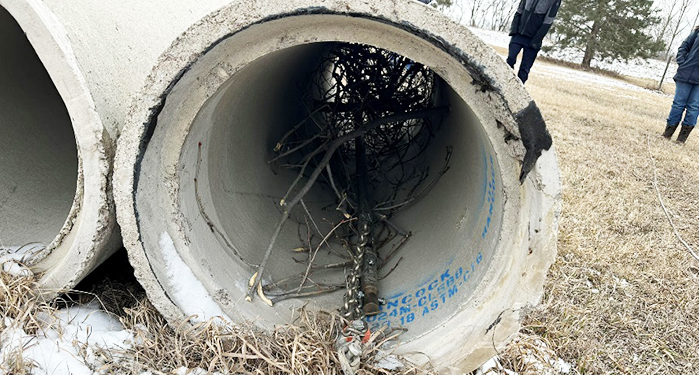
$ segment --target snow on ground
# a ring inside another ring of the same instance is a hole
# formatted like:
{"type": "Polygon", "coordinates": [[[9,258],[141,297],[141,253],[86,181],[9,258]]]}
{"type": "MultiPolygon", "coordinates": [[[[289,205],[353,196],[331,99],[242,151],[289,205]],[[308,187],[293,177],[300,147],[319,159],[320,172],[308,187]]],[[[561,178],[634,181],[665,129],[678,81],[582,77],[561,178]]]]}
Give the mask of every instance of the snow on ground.
{"type": "MultiPolygon", "coordinates": [[[[615,72],[627,76],[652,79],[658,82],[660,80],[665,68],[666,62],[654,59],[646,59],[636,58],[628,62],[620,61],[592,61],[592,66],[598,68],[615,72]]],[[[584,52],[569,48],[561,51],[540,52],[542,55],[560,60],[578,63],[582,62],[584,52]]],[[[672,81],[672,77],[677,69],[677,64],[672,61],[664,78],[672,81]]]]}
{"type": "Polygon", "coordinates": [[[172,239],[167,232],[163,232],[160,237],[159,243],[166,265],[168,280],[171,286],[171,297],[184,312],[195,322],[203,322],[215,317],[224,317],[225,315],[218,304],[213,300],[204,286],[178,254],[172,239]]]}
{"type": "MultiPolygon", "coordinates": [[[[176,375],[223,375],[219,372],[211,373],[204,369],[200,368],[189,369],[185,367],[181,367],[177,369],[172,371],[171,374],[176,375]]],[[[141,374],[139,375],[153,375],[149,372],[145,372],[141,374]]]]}
{"type": "MultiPolygon", "coordinates": [[[[635,59],[628,62],[620,61],[607,62],[594,60],[591,64],[595,67],[615,72],[627,76],[652,79],[658,81],[662,76],[665,66],[665,62],[653,59],[635,59]]],[[[498,47],[507,48],[511,38],[504,32],[474,28],[470,28],[470,30],[487,44],[498,47]]],[[[548,53],[540,50],[540,56],[545,56],[564,61],[576,63],[581,63],[583,56],[583,52],[573,49],[568,49],[561,51],[552,51],[548,53]]],[[[577,71],[585,74],[578,75],[575,79],[582,79],[586,81],[594,80],[598,83],[607,85],[614,81],[621,82],[615,79],[601,76],[590,73],[577,71]]],[[[666,75],[665,82],[673,82],[672,77],[677,68],[676,62],[672,62],[666,75]]],[[[637,87],[637,86],[626,84],[625,88],[637,87]]],[[[566,73],[562,78],[569,78],[569,72],[566,73]]],[[[532,70],[537,68],[538,64],[536,63],[532,70]]],[[[569,71],[576,71],[570,68],[569,71]]],[[[548,44],[546,40],[544,44],[548,44]]]]}
{"type": "Polygon", "coordinates": [[[484,42],[489,45],[504,48],[508,48],[510,37],[507,33],[498,31],[477,28],[473,27],[469,27],[470,31],[477,36],[484,42]]]}
{"type": "MultiPolygon", "coordinates": [[[[102,374],[109,364],[121,361],[130,361],[125,351],[140,343],[135,340],[133,332],[124,328],[118,319],[102,310],[96,300],[86,305],[61,309],[52,314],[39,315],[38,319],[41,323],[41,329],[35,334],[28,334],[12,320],[7,318],[0,325],[0,374],[9,374],[13,361],[20,356],[32,375],[89,375],[102,374]]],[[[200,368],[189,369],[182,367],[167,373],[174,375],[204,375],[212,373],[200,368]]],[[[139,375],[154,375],[147,371],[139,375]]],[[[224,375],[217,372],[211,375],[224,375]]]]}
{"type": "Polygon", "coordinates": [[[535,64],[532,69],[531,74],[533,73],[560,80],[575,82],[580,86],[595,86],[601,89],[608,90],[615,95],[623,97],[629,97],[629,94],[618,89],[623,89],[633,91],[642,91],[651,92],[664,95],[656,91],[649,90],[611,77],[602,76],[591,72],[588,72],[551,64],[535,64]]]}
{"type": "MultiPolygon", "coordinates": [[[[542,340],[537,339],[531,342],[531,346],[526,346],[522,355],[519,359],[522,365],[526,366],[530,369],[528,373],[534,370],[537,374],[546,375],[554,375],[569,374],[573,366],[560,358],[555,360],[550,353],[554,354],[542,340]]],[[[504,373],[508,375],[519,375],[518,373],[504,368],[499,357],[495,356],[482,365],[475,371],[475,375],[494,375],[504,373]]],[[[518,341],[517,337],[514,342],[518,341]]]]}
{"type": "Polygon", "coordinates": [[[14,355],[20,355],[32,367],[31,374],[36,375],[90,375],[99,373],[98,369],[109,361],[118,361],[120,357],[133,343],[133,334],[122,326],[118,319],[101,310],[99,304],[95,301],[90,304],[62,309],[50,315],[46,314],[38,317],[41,323],[41,329],[34,335],[28,334],[10,319],[5,319],[0,336],[0,373],[6,373],[14,355]]]}
{"type": "Polygon", "coordinates": [[[16,277],[26,277],[31,276],[31,272],[22,264],[30,263],[31,259],[37,254],[45,250],[46,246],[39,243],[31,243],[23,246],[13,246],[5,247],[0,244],[0,266],[2,270],[16,277]]]}

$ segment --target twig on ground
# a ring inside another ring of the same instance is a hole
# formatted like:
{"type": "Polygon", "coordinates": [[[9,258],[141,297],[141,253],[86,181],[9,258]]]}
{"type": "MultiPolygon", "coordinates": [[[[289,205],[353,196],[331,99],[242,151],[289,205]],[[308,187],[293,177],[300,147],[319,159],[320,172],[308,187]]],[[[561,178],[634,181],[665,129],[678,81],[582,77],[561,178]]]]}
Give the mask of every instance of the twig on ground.
{"type": "Polygon", "coordinates": [[[687,250],[696,260],[700,260],[697,253],[693,250],[691,246],[685,242],[678,232],[662,199],[661,194],[658,187],[658,183],[656,165],[655,160],[652,154],[649,142],[649,138],[647,134],[646,141],[648,150],[650,158],[652,162],[653,176],[653,185],[657,194],[658,199],[661,206],[667,219],[673,230],[673,232],[678,240],[684,245],[687,250]]]}

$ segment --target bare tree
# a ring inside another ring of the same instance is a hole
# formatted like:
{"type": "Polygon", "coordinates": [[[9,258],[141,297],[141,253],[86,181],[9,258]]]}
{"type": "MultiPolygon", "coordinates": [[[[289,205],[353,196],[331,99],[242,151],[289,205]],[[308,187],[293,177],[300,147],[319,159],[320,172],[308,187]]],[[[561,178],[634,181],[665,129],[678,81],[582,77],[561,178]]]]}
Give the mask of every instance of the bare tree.
{"type": "MultiPolygon", "coordinates": [[[[657,41],[664,42],[666,45],[665,55],[666,59],[666,65],[657,89],[661,89],[673,55],[671,51],[674,45],[676,39],[682,30],[681,26],[687,21],[686,16],[694,5],[696,0],[672,0],[668,7],[668,11],[664,16],[660,30],[657,36],[657,41]]],[[[697,14],[693,23],[697,22],[697,14]]]]}
{"type": "Polygon", "coordinates": [[[518,0],[493,0],[491,4],[489,11],[491,18],[489,27],[494,30],[501,31],[507,31],[509,27],[519,2],[518,0]]]}
{"type": "Polygon", "coordinates": [[[476,27],[484,27],[483,22],[485,16],[485,12],[488,7],[488,2],[481,0],[471,0],[471,6],[468,8],[469,12],[469,25],[476,27]]]}
{"type": "Polygon", "coordinates": [[[466,24],[470,26],[494,30],[503,31],[507,30],[520,0],[433,0],[430,4],[450,17],[457,22],[466,24]]]}

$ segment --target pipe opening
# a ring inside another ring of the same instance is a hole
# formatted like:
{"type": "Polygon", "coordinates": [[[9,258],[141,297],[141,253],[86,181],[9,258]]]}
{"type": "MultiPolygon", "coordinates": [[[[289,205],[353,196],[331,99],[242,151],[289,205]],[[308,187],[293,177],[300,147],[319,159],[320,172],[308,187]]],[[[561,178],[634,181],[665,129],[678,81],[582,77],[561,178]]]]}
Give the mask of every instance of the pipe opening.
{"type": "MultiPolygon", "coordinates": [[[[299,169],[282,167],[286,161],[269,162],[279,155],[278,144],[300,122],[314,129],[325,119],[311,119],[318,103],[318,87],[313,85],[320,62],[327,61],[337,42],[305,43],[266,53],[234,70],[215,48],[206,56],[219,63],[200,71],[195,66],[170,93],[142,161],[136,200],[141,215],[148,215],[148,223],[161,222],[188,266],[230,318],[279,323],[286,321],[289,310],[307,303],[326,309],[338,309],[344,304],[345,279],[350,267],[330,270],[312,269],[305,287],[299,291],[299,276],[307,273],[309,253],[294,251],[307,246],[314,250],[339,222],[349,219],[338,208],[337,194],[326,176],[304,196],[304,204],[293,208],[274,245],[261,283],[273,301],[283,292],[312,292],[337,285],[338,291],[311,297],[286,299],[269,308],[256,294],[253,303],[244,302],[250,277],[261,262],[283,212],[280,202],[299,175],[299,169]],[[169,165],[169,160],[176,163],[164,169],[177,175],[174,222],[168,223],[154,212],[155,186],[164,184],[148,172],[169,165]],[[196,91],[185,89],[190,83],[211,92],[201,106],[189,106],[201,99],[196,91]],[[185,123],[182,144],[176,140],[177,122],[185,123]],[[193,116],[189,123],[182,117],[193,116]]],[[[395,238],[379,249],[380,264],[398,245],[402,246],[379,271],[378,293],[382,303],[377,314],[366,319],[373,326],[408,327],[404,340],[424,334],[454,314],[479,284],[495,253],[503,214],[503,205],[494,198],[502,188],[498,162],[493,148],[480,120],[471,108],[442,77],[426,67],[433,83],[423,108],[449,108],[449,113],[429,116],[434,125],[417,164],[417,174],[425,173],[419,184],[406,184],[406,190],[418,191],[415,201],[409,194],[400,195],[394,203],[411,202],[390,216],[390,225],[378,225],[379,231],[394,232],[395,238]],[[401,241],[408,232],[411,238],[401,241]]],[[[329,244],[321,246],[313,261],[316,268],[349,261],[346,242],[357,242],[349,223],[345,239],[331,234],[329,244]]],[[[170,283],[169,297],[176,302],[179,288],[169,272],[170,260],[160,252],[150,253],[149,262],[158,277],[170,283]]],[[[162,232],[142,231],[145,241],[163,246],[162,232]]],[[[292,194],[309,179],[311,166],[292,194]]],[[[186,314],[202,312],[195,307],[189,309],[179,304],[186,314]]],[[[377,243],[386,240],[386,233],[376,237],[377,243]]],[[[413,108],[405,107],[395,112],[409,112],[413,108]]],[[[375,51],[383,47],[366,44],[375,51]]]]}
{"type": "Polygon", "coordinates": [[[39,242],[47,246],[58,237],[69,215],[75,197],[78,178],[78,152],[71,121],[64,103],[41,61],[37,55],[22,29],[8,11],[0,6],[0,88],[0,132],[3,145],[0,149],[0,227],[0,247],[17,247],[28,243],[39,242]]]}
{"type": "MultiPolygon", "coordinates": [[[[414,193],[402,192],[389,203],[395,188],[385,186],[398,178],[376,178],[370,192],[383,197],[373,202],[375,241],[379,259],[379,297],[384,301],[377,315],[367,317],[371,324],[412,327],[406,337],[416,335],[452,314],[462,300],[479,282],[480,271],[491,259],[491,253],[483,244],[484,225],[478,225],[484,214],[490,212],[489,220],[497,221],[500,208],[491,206],[497,168],[490,145],[473,112],[439,76],[435,76],[435,90],[429,98],[429,108],[451,107],[450,114],[430,117],[434,126],[421,154],[411,163],[381,173],[426,174],[422,176],[405,176],[402,188],[414,193]],[[382,211],[382,207],[404,205],[401,209],[382,211]],[[381,215],[388,216],[389,223],[380,222],[381,215]]],[[[199,137],[194,130],[183,149],[183,154],[192,154],[195,147],[203,149],[202,160],[191,169],[191,160],[180,159],[187,176],[207,174],[206,178],[197,181],[197,189],[209,189],[198,196],[201,203],[182,212],[188,217],[202,217],[200,210],[218,220],[213,222],[224,234],[207,233],[208,241],[193,232],[190,240],[202,260],[206,259],[215,283],[223,290],[240,293],[240,284],[264,258],[265,251],[280,220],[282,199],[291,200],[305,183],[323,153],[311,163],[291,194],[286,194],[299,175],[299,167],[286,168],[284,158],[271,163],[281,152],[273,152],[287,133],[301,122],[315,129],[328,125],[322,115],[310,120],[309,115],[325,105],[302,100],[318,93],[306,91],[317,88],[312,83],[318,61],[324,61],[334,45],[321,43],[294,47],[264,56],[237,72],[199,111],[192,128],[206,130],[209,136],[199,137]],[[232,246],[198,247],[197,243],[212,243],[212,237],[226,237],[232,246]],[[230,278],[230,269],[241,268],[240,278],[230,278]]],[[[353,189],[332,171],[345,167],[352,185],[358,177],[342,147],[334,155],[343,155],[344,162],[331,163],[331,179],[326,168],[304,200],[308,215],[302,205],[293,208],[278,237],[264,275],[265,290],[273,300],[284,292],[316,292],[339,286],[341,290],[331,295],[319,295],[313,299],[319,306],[343,308],[346,276],[352,272],[350,251],[358,241],[356,220],[358,213],[356,194],[346,194],[353,189]],[[308,260],[315,253],[314,264],[303,289],[299,289],[301,279],[308,269],[308,260]],[[346,268],[328,270],[319,268],[345,262],[346,268]],[[317,246],[329,235],[328,245],[317,246]],[[338,198],[335,190],[348,199],[338,198]]],[[[285,300],[274,307],[257,307],[261,311],[286,309],[295,302],[285,300]]],[[[297,153],[302,159],[286,163],[300,165],[318,144],[297,153]]],[[[410,108],[399,108],[395,112],[408,113],[410,108]]],[[[181,186],[196,187],[181,179],[181,186]]],[[[306,134],[298,143],[313,138],[306,134]]]]}
{"type": "MultiPolygon", "coordinates": [[[[518,330],[522,312],[540,299],[546,271],[555,255],[559,186],[555,154],[544,150],[530,174],[523,174],[525,160],[540,152],[530,147],[534,138],[549,139],[537,107],[506,63],[466,29],[455,26],[418,2],[365,2],[329,3],[327,8],[301,0],[292,2],[234,3],[204,18],[177,39],[161,57],[133,108],[119,142],[115,168],[115,196],[126,247],[139,279],[153,303],[171,324],[179,325],[184,318],[197,323],[222,314],[235,322],[252,322],[264,328],[290,322],[298,308],[344,309],[347,270],[325,270],[325,265],[347,261],[348,248],[343,241],[358,243],[360,188],[351,188],[364,174],[355,132],[381,118],[413,111],[438,111],[418,118],[394,119],[377,127],[407,120],[388,139],[425,139],[410,170],[423,177],[415,190],[409,182],[397,197],[399,203],[410,199],[376,230],[400,232],[379,250],[380,263],[399,243],[404,232],[412,235],[378,273],[379,312],[366,318],[371,327],[404,327],[397,352],[421,363],[430,360],[441,370],[470,371],[493,355],[493,351],[518,330]],[[343,72],[319,87],[318,77],[328,77],[339,59],[336,48],[361,47],[373,54],[381,50],[396,57],[383,58],[385,67],[378,73],[369,65],[359,77],[373,76],[376,92],[382,91],[385,77],[423,65],[427,70],[419,75],[432,84],[413,91],[414,102],[402,100],[392,111],[383,111],[393,102],[393,94],[369,105],[374,95],[360,89],[356,100],[324,100],[322,93],[335,94],[334,84],[354,82],[343,72]],[[322,239],[344,220],[343,234],[320,246],[307,282],[299,291],[300,277],[307,272],[309,254],[294,249],[318,247],[322,239]],[[249,281],[265,259],[272,238],[276,238],[263,272],[261,288],[274,303],[271,307],[256,292],[248,303],[249,281]],[[324,166],[324,141],[334,142],[351,133],[353,139],[333,150],[342,154],[324,166]],[[282,300],[282,291],[311,293],[316,286],[339,286],[339,291],[282,300]],[[331,102],[344,105],[361,102],[372,110],[320,109],[331,102]],[[317,157],[292,189],[308,154],[321,147],[317,157]],[[295,196],[312,178],[318,178],[297,205],[295,196]],[[276,235],[286,205],[291,215],[276,235]],[[427,137],[420,136],[425,122],[431,122],[427,137]],[[274,159],[304,144],[288,158],[274,159]],[[424,191],[418,198],[410,200],[411,191],[424,191]]],[[[390,200],[400,168],[390,169],[391,161],[371,155],[381,143],[367,130],[365,157],[373,209],[390,200]]]]}

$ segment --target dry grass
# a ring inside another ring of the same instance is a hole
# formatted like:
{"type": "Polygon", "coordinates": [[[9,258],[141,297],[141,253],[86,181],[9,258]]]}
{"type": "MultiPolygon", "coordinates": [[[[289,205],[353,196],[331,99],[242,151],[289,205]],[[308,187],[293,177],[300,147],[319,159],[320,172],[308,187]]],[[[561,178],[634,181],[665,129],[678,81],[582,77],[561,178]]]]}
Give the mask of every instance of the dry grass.
{"type": "MultiPolygon", "coordinates": [[[[35,277],[14,277],[0,270],[0,313],[2,318],[8,318],[29,333],[35,333],[42,327],[36,316],[41,312],[49,314],[60,306],[67,306],[97,298],[105,310],[118,316],[124,327],[134,333],[134,346],[122,352],[99,352],[103,364],[99,369],[100,374],[175,374],[179,368],[202,369],[208,373],[235,374],[343,374],[334,345],[345,323],[335,313],[300,311],[295,321],[280,326],[271,332],[261,330],[251,325],[231,326],[217,319],[193,326],[186,325],[173,329],[149,302],[140,288],[135,283],[116,283],[106,280],[96,285],[90,293],[73,291],[57,301],[49,303],[40,300],[35,277]]],[[[403,368],[391,371],[373,366],[379,348],[394,336],[375,331],[370,341],[377,345],[366,348],[358,375],[377,374],[431,374],[430,369],[422,369],[405,362],[403,368]]],[[[0,367],[0,372],[16,375],[31,374],[32,364],[22,358],[20,350],[6,354],[0,367]]]]}
{"type": "MultiPolygon", "coordinates": [[[[28,333],[36,333],[40,328],[40,323],[37,318],[39,313],[53,310],[50,306],[42,301],[36,292],[36,282],[34,277],[16,277],[4,272],[0,267],[0,333],[10,328],[19,328],[28,333]]],[[[9,374],[18,375],[30,374],[32,367],[32,363],[23,359],[20,349],[14,349],[0,357],[0,372],[4,371],[9,374]]]]}
{"type": "MultiPolygon", "coordinates": [[[[166,373],[180,367],[205,369],[208,373],[271,374],[343,374],[333,345],[339,333],[338,315],[327,313],[313,313],[303,310],[292,324],[282,325],[270,333],[251,326],[230,326],[214,320],[191,327],[173,330],[146,300],[142,300],[136,307],[126,310],[126,315],[122,320],[125,326],[133,330],[141,344],[128,353],[134,359],[129,363],[120,363],[117,372],[127,370],[131,373],[139,373],[149,370],[155,374],[166,373]]],[[[374,367],[371,362],[374,352],[366,352],[367,361],[363,364],[358,374],[416,374],[425,372],[408,365],[401,370],[390,371],[374,367]]]]}
{"type": "Polygon", "coordinates": [[[542,305],[528,317],[524,333],[541,335],[564,360],[575,363],[578,372],[594,374],[689,374],[698,372],[698,263],[676,239],[659,203],[654,186],[653,156],[657,170],[659,191],[681,236],[698,251],[698,132],[692,133],[686,145],[681,146],[660,137],[672,101],[671,97],[644,91],[611,90],[533,75],[526,85],[542,110],[554,139],[561,173],[563,206],[559,232],[558,257],[549,274],[542,305]]]}

